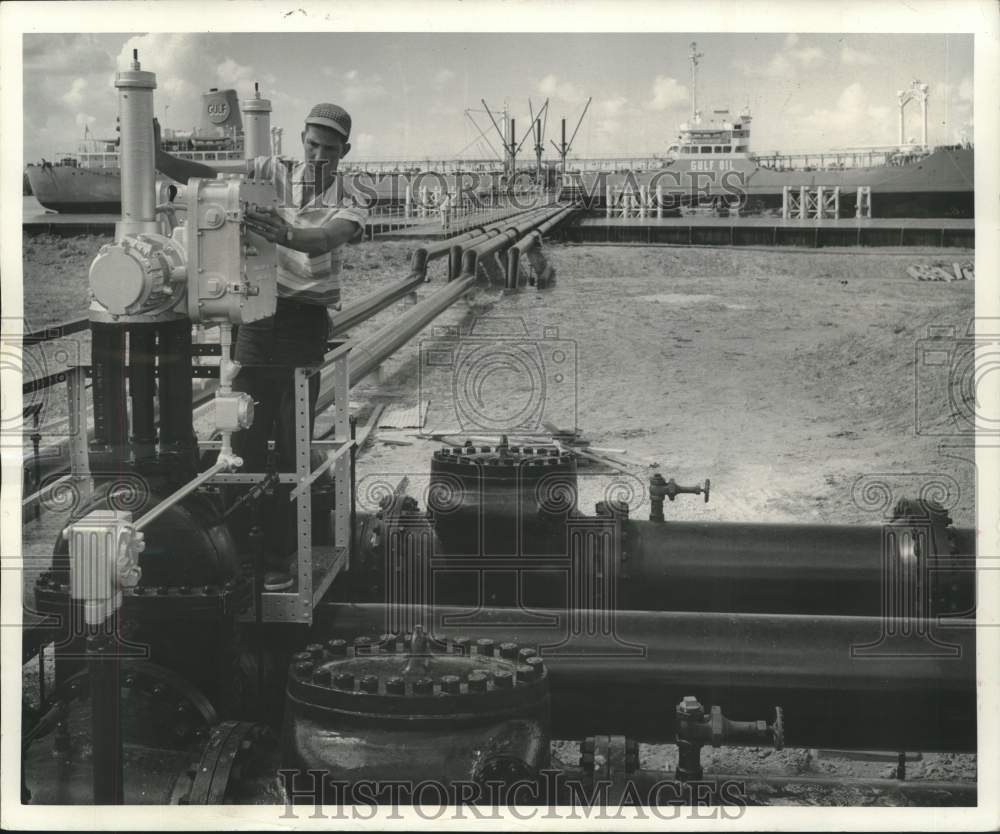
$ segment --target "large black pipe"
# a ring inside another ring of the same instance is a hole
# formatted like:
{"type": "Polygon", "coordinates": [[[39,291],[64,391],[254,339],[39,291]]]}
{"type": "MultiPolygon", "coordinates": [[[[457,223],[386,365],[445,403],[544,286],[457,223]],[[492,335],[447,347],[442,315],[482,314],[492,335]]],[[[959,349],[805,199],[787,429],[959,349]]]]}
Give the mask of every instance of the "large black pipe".
{"type": "Polygon", "coordinates": [[[92,387],[94,404],[94,452],[100,454],[103,459],[100,463],[95,462],[94,468],[106,468],[111,471],[121,471],[127,456],[128,436],[128,426],[126,398],[125,345],[126,330],[119,325],[100,322],[91,322],[91,359],[93,379],[92,387]]]}
{"type": "MultiPolygon", "coordinates": [[[[435,528],[432,518],[407,518],[405,524],[387,526],[387,534],[374,549],[359,541],[358,571],[364,574],[363,587],[382,592],[389,536],[409,536],[408,550],[433,542],[433,546],[409,570],[424,569],[426,577],[419,587],[431,588],[437,604],[475,605],[480,591],[479,572],[505,576],[521,590],[485,600],[496,607],[522,604],[534,608],[562,608],[569,604],[574,587],[599,571],[606,583],[613,584],[621,609],[653,611],[695,611],[856,616],[972,616],[975,605],[974,557],[946,553],[923,552],[915,570],[902,563],[898,547],[899,526],[817,525],[623,521],[619,536],[614,519],[533,517],[520,523],[509,506],[505,514],[497,496],[481,520],[475,512],[443,514],[435,528]],[[577,559],[591,541],[600,557],[598,565],[577,559]],[[498,561],[492,555],[517,552],[521,556],[498,561]]],[[[972,529],[948,528],[950,544],[972,555],[975,535],[972,529]]]]}
{"type": "Polygon", "coordinates": [[[176,455],[178,460],[183,461],[194,457],[195,445],[193,426],[193,397],[191,377],[192,351],[191,324],[188,319],[160,323],[158,349],[159,371],[160,441],[160,453],[176,455]]]}
{"type": "MultiPolygon", "coordinates": [[[[720,705],[725,713],[741,720],[773,719],[776,705],[784,710],[785,743],[792,747],[934,751],[974,751],[976,747],[976,676],[974,629],[941,629],[937,635],[880,641],[884,624],[881,618],[617,611],[610,617],[591,618],[587,612],[436,608],[427,626],[437,635],[511,641],[538,649],[550,672],[553,703],[553,737],[578,738],[601,734],[625,734],[650,743],[670,741],[674,738],[674,705],[687,695],[696,695],[704,705],[720,705]],[[570,622],[599,625],[610,622],[610,629],[572,634],[570,622]]],[[[379,636],[399,613],[382,604],[329,603],[317,608],[314,638],[379,636]]]]}
{"type": "Polygon", "coordinates": [[[137,464],[155,458],[156,444],[156,418],[154,405],[155,395],[156,331],[155,324],[134,324],[129,327],[129,388],[132,410],[132,453],[137,464]]]}
{"type": "Polygon", "coordinates": [[[120,683],[120,660],[116,643],[103,633],[87,637],[87,652],[92,705],[91,718],[91,736],[93,779],[93,804],[98,805],[120,805],[124,803],[123,749],[120,683]]]}
{"type": "MultiPolygon", "coordinates": [[[[657,610],[824,614],[875,616],[885,611],[887,591],[900,576],[892,526],[625,521],[622,548],[627,557],[621,564],[623,604],[632,609],[657,610]]],[[[948,553],[924,554],[926,602],[936,614],[971,611],[975,598],[975,574],[967,568],[974,553],[974,530],[951,528],[953,545],[963,547],[964,559],[948,553]],[[959,561],[963,567],[951,569],[959,561]]]]}

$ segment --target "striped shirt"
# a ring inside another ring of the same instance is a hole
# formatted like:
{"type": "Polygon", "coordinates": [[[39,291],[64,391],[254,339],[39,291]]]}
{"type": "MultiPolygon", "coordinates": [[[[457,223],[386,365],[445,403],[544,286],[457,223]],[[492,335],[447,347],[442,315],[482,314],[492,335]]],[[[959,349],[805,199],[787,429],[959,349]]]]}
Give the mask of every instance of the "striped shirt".
{"type": "MultiPolygon", "coordinates": [[[[344,199],[337,181],[317,199],[312,165],[279,157],[258,157],[248,161],[247,174],[258,182],[271,180],[279,202],[279,213],[287,223],[310,227],[320,227],[335,219],[353,221],[358,227],[357,234],[349,241],[354,244],[362,239],[367,217],[367,210],[344,199]]],[[[312,256],[281,245],[277,246],[277,280],[279,297],[327,307],[339,304],[341,296],[340,274],[342,266],[344,247],[342,243],[323,255],[312,256]]]]}

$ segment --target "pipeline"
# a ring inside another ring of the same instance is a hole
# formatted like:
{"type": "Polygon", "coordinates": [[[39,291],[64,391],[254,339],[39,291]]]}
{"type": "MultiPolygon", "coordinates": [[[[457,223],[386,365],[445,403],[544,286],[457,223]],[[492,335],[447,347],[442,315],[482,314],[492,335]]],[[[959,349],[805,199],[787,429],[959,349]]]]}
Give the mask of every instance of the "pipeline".
{"type": "MultiPolygon", "coordinates": [[[[874,616],[886,610],[888,591],[899,561],[889,537],[894,526],[774,524],[623,521],[622,549],[627,556],[621,567],[621,602],[633,609],[686,611],[721,610],[733,612],[827,614],[874,616]]],[[[947,528],[951,542],[938,542],[939,553],[923,553],[924,579],[920,586],[935,614],[970,612],[975,606],[975,573],[968,567],[974,563],[975,530],[963,528],[947,528]]]]}
{"type": "MultiPolygon", "coordinates": [[[[447,240],[448,248],[447,253],[449,258],[448,271],[448,280],[454,280],[461,272],[463,254],[466,249],[470,249],[502,233],[507,229],[511,228],[509,220],[504,220],[493,224],[489,224],[474,232],[447,240]]],[[[518,223],[524,223],[528,218],[533,219],[539,216],[547,216],[555,206],[547,205],[537,207],[517,216],[518,223]]]]}
{"type": "MultiPolygon", "coordinates": [[[[894,646],[887,643],[881,651],[858,648],[878,644],[886,622],[877,617],[808,616],[619,611],[596,612],[560,611],[515,612],[499,608],[434,607],[434,637],[492,638],[500,632],[521,646],[536,647],[549,670],[553,704],[553,738],[580,738],[602,734],[622,734],[651,742],[668,742],[674,739],[674,705],[687,694],[751,717],[773,716],[775,705],[784,710],[786,745],[793,747],[971,752],[976,750],[976,669],[974,628],[943,631],[949,649],[915,637],[894,646]]],[[[328,603],[316,608],[316,632],[325,638],[382,634],[392,612],[383,604],[328,603]]]]}
{"type": "MultiPolygon", "coordinates": [[[[498,233],[510,224],[505,219],[486,224],[457,237],[417,249],[411,258],[411,272],[399,282],[346,306],[332,317],[334,332],[344,332],[366,320],[393,303],[413,291],[426,280],[427,265],[432,261],[451,254],[454,249],[463,249],[456,243],[463,243],[467,245],[498,233]]],[[[551,205],[530,210],[522,216],[522,223],[524,218],[551,209],[551,205]]]]}
{"type": "Polygon", "coordinates": [[[405,278],[385,289],[367,296],[346,306],[331,317],[334,334],[343,332],[373,316],[393,303],[416,289],[417,286],[425,280],[429,254],[427,248],[420,248],[415,251],[411,259],[411,272],[405,278]]]}
{"type": "MultiPolygon", "coordinates": [[[[463,257],[463,272],[458,278],[435,292],[426,299],[376,332],[362,339],[355,337],[326,356],[325,368],[345,353],[350,352],[351,363],[349,385],[353,387],[467,292],[477,281],[477,257],[490,255],[532,228],[539,221],[532,212],[532,217],[474,247],[465,250],[463,257]]],[[[332,378],[327,377],[322,380],[315,411],[321,412],[333,403],[334,389],[332,378]]]]}
{"type": "MultiPolygon", "coordinates": [[[[969,528],[947,528],[959,553],[927,551],[914,571],[904,565],[891,535],[905,526],[811,525],[624,521],[619,544],[593,551],[601,565],[603,581],[594,585],[594,592],[613,593],[621,609],[652,611],[723,611],[731,613],[906,617],[910,621],[925,617],[946,617],[966,622],[976,609],[975,560],[973,555],[975,532],[969,528]]],[[[573,528],[556,525],[510,526],[487,515],[481,525],[470,526],[460,535],[489,542],[500,553],[506,552],[503,543],[517,542],[520,531],[531,544],[530,552],[507,566],[509,582],[494,576],[492,592],[512,595],[494,605],[523,605],[532,609],[564,606],[568,577],[553,565],[567,564],[578,546],[567,549],[567,536],[573,528]]],[[[409,570],[429,570],[432,559],[436,604],[471,604],[477,599],[478,574],[488,563],[457,541],[440,538],[431,521],[408,519],[401,523],[365,522],[405,537],[426,562],[411,559],[409,570]],[[418,550],[424,541],[433,543],[433,550],[418,550]]],[[[370,548],[362,541],[357,559],[359,594],[387,594],[383,544],[370,548]]],[[[599,540],[614,541],[613,525],[593,535],[599,540]]]]}
{"type": "Polygon", "coordinates": [[[541,244],[543,237],[553,228],[575,212],[576,207],[571,205],[547,220],[534,231],[527,235],[520,241],[509,249],[507,253],[506,276],[506,289],[516,289],[520,258],[522,254],[541,244]]]}

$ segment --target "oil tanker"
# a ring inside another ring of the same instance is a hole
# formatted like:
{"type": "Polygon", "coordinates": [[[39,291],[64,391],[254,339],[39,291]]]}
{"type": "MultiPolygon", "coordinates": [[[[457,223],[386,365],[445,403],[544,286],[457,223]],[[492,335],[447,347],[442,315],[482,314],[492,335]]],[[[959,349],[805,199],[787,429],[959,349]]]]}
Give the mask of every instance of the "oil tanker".
{"type": "MultiPolygon", "coordinates": [[[[121,189],[117,139],[95,139],[86,134],[75,154],[61,154],[58,161],[30,164],[26,167],[25,176],[34,196],[43,207],[61,213],[121,213],[120,197],[121,189]]],[[[162,139],[163,148],[173,155],[202,162],[221,171],[245,171],[244,150],[244,131],[236,90],[213,88],[202,95],[202,117],[200,127],[190,131],[165,130],[162,139]]]]}
{"type": "Polygon", "coordinates": [[[860,188],[869,195],[872,217],[943,217],[970,218],[974,216],[974,148],[965,144],[932,148],[917,142],[878,148],[863,148],[805,154],[761,156],[753,154],[749,148],[751,115],[745,110],[736,118],[708,124],[684,123],[675,143],[669,146],[662,168],[637,172],[582,172],[572,175],[572,183],[591,205],[603,205],[609,192],[614,199],[624,191],[658,197],[663,205],[680,210],[700,206],[739,208],[744,212],[781,208],[785,189],[840,188],[841,216],[853,216],[860,188]]]}

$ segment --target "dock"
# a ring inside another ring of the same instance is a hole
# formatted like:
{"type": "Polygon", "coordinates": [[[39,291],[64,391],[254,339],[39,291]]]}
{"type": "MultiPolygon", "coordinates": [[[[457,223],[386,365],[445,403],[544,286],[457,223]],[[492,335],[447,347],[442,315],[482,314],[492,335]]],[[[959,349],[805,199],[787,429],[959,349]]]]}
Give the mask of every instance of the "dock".
{"type": "Polygon", "coordinates": [[[886,218],[856,219],[852,218],[790,219],[763,217],[712,217],[634,218],[586,216],[562,225],[555,230],[554,237],[565,242],[585,243],[655,244],[689,246],[793,246],[802,247],[857,246],[880,247],[890,246],[975,248],[975,221],[971,219],[929,218],[886,218]]]}
{"type": "MultiPolygon", "coordinates": [[[[552,233],[555,239],[571,243],[633,244],[695,246],[785,246],[815,248],[828,247],[912,247],[975,248],[975,220],[946,218],[792,219],[753,216],[731,217],[701,216],[650,218],[595,216],[591,214],[561,225],[552,233]]],[[[371,217],[366,228],[365,238],[429,240],[449,237],[503,216],[501,211],[488,211],[454,218],[446,234],[438,216],[406,217],[388,215],[371,217]]],[[[70,236],[85,234],[113,236],[118,216],[106,214],[24,213],[23,226],[25,233],[70,236]]]]}

